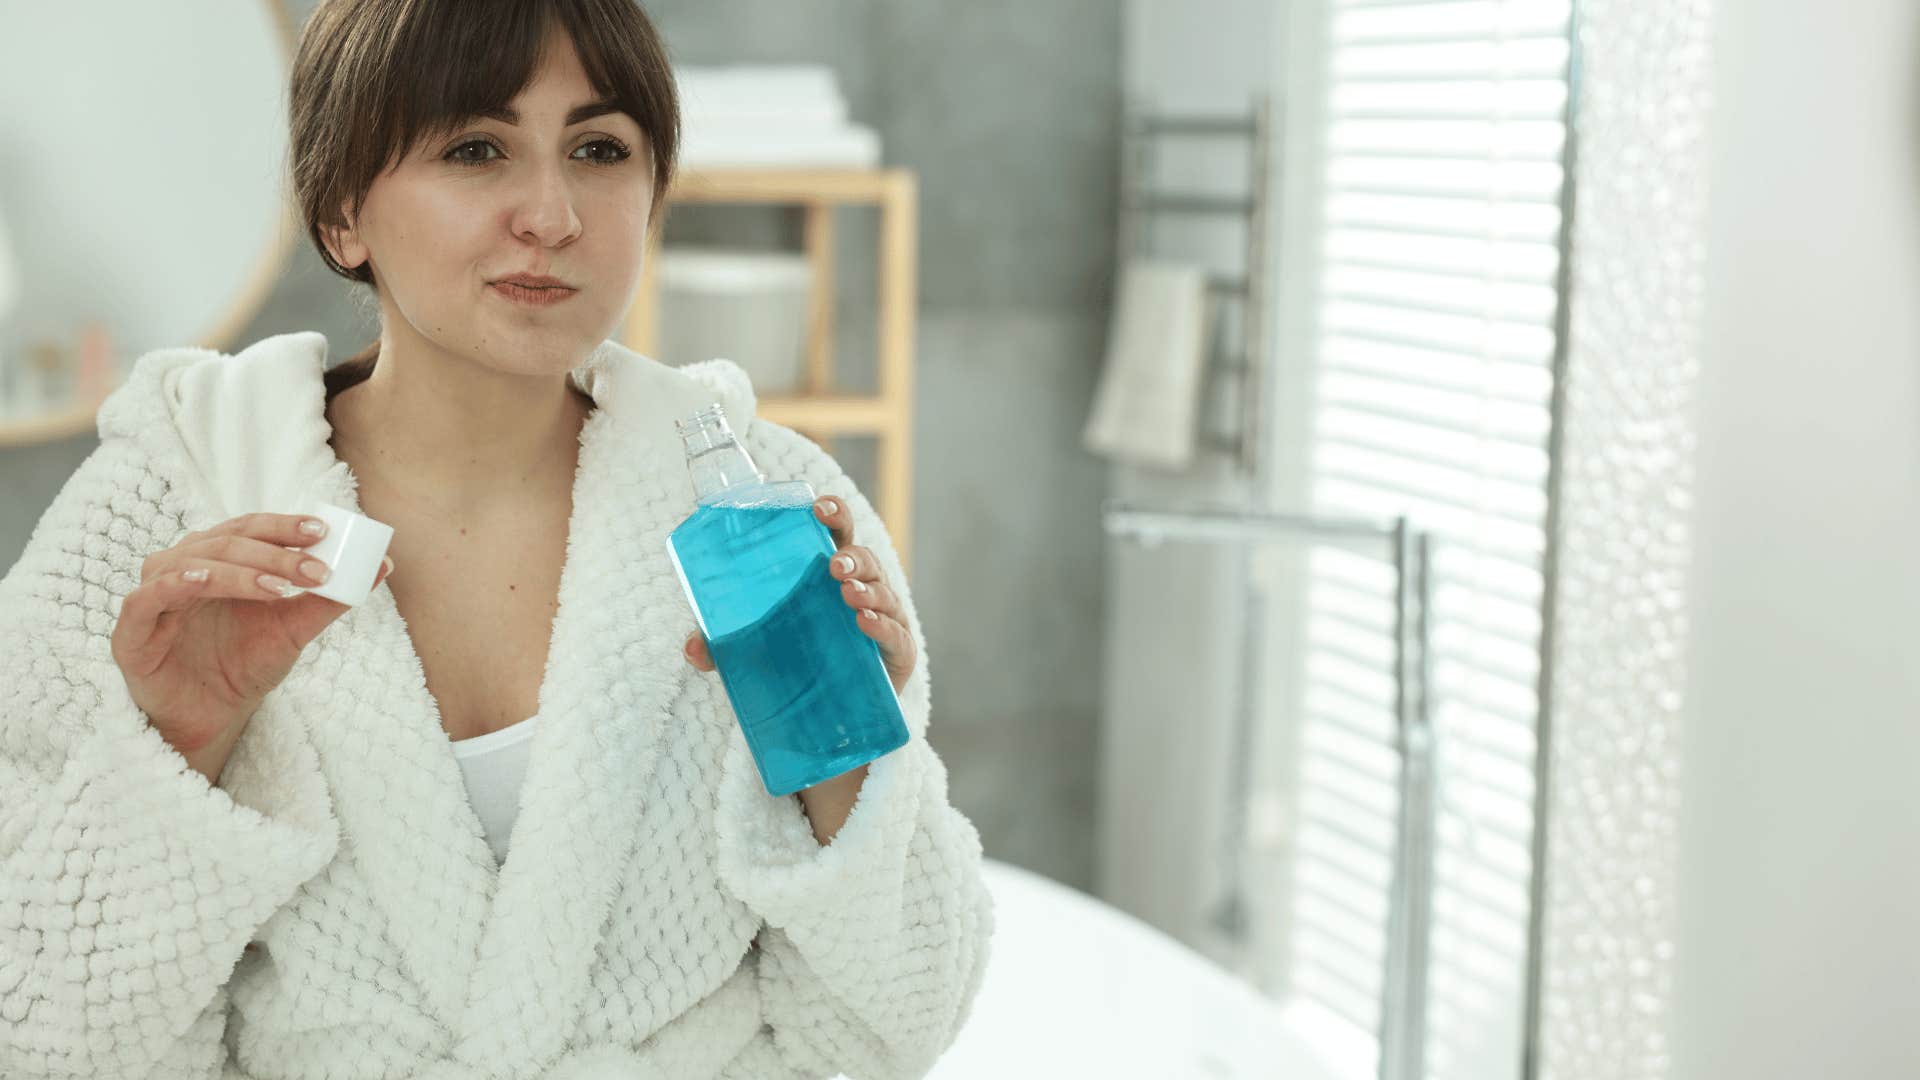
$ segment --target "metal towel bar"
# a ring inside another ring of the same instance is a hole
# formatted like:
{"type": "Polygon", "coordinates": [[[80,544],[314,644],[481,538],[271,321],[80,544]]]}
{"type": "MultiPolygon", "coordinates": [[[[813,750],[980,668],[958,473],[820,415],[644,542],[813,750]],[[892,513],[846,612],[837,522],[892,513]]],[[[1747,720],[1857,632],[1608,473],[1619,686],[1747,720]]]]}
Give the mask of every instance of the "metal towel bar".
{"type": "MultiPolygon", "coordinates": [[[[1385,519],[1327,516],[1214,506],[1146,506],[1110,499],[1102,505],[1103,531],[1154,547],[1165,540],[1242,545],[1280,539],[1377,540],[1386,543],[1394,574],[1394,624],[1395,748],[1400,760],[1396,841],[1384,963],[1378,1076],[1383,1080],[1418,1080],[1422,1077],[1431,917],[1435,805],[1433,757],[1434,743],[1428,699],[1431,533],[1415,528],[1406,516],[1385,519]]],[[[1247,624],[1241,633],[1240,690],[1228,804],[1228,834],[1224,841],[1227,893],[1213,917],[1216,925],[1237,940],[1244,941],[1246,902],[1241,860],[1252,794],[1250,779],[1255,702],[1252,687],[1262,606],[1258,591],[1249,591],[1247,624]]]]}
{"type": "Polygon", "coordinates": [[[1119,201],[1121,219],[1117,247],[1120,262],[1146,253],[1154,215],[1192,215],[1243,219],[1245,227],[1245,267],[1239,274],[1214,274],[1207,282],[1211,297],[1232,299],[1242,304],[1241,345],[1238,356],[1229,355],[1217,333],[1208,349],[1208,369],[1215,380],[1234,379],[1239,418],[1235,431],[1226,435],[1202,428],[1197,439],[1204,448],[1232,452],[1243,472],[1259,477],[1263,468],[1264,379],[1266,356],[1266,263],[1271,215],[1270,161],[1274,136],[1271,98],[1261,95],[1245,115],[1150,113],[1129,107],[1122,128],[1122,160],[1119,201]],[[1242,197],[1152,189],[1157,138],[1245,139],[1249,149],[1248,190],[1242,197]]]}

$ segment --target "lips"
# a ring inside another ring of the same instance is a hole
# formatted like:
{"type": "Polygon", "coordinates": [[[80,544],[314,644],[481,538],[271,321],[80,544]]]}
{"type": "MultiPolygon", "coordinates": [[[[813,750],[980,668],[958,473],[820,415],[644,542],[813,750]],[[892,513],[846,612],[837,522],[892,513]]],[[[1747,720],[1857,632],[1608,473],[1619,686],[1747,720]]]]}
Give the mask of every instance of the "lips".
{"type": "Polygon", "coordinates": [[[510,284],[532,289],[547,289],[551,288],[573,290],[573,286],[560,279],[544,275],[522,274],[515,274],[494,280],[493,284],[510,284]]]}
{"type": "Polygon", "coordinates": [[[518,304],[540,307],[559,303],[578,294],[578,289],[554,278],[537,275],[518,274],[491,282],[489,286],[496,294],[518,304]]]}

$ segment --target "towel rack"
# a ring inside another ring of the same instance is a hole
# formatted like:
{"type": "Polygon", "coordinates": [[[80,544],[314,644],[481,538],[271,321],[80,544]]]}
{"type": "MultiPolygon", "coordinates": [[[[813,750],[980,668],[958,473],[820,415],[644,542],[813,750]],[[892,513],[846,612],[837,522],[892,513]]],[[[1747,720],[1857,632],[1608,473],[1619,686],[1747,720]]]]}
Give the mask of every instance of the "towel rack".
{"type": "MultiPolygon", "coordinates": [[[[1393,568],[1395,749],[1400,761],[1395,849],[1387,919],[1378,1065],[1379,1080],[1419,1080],[1423,1073],[1436,813],[1433,733],[1428,696],[1430,683],[1431,533],[1414,527],[1407,516],[1384,519],[1326,516],[1222,506],[1147,506],[1109,499],[1103,503],[1102,530],[1153,547],[1167,540],[1234,544],[1244,553],[1256,542],[1295,537],[1384,542],[1393,568]]],[[[1213,924],[1238,942],[1246,942],[1246,906],[1242,855],[1252,798],[1250,775],[1256,709],[1253,676],[1259,650],[1255,643],[1264,608],[1257,590],[1249,590],[1247,622],[1242,631],[1238,702],[1223,851],[1226,893],[1212,915],[1213,924]]]]}
{"type": "Polygon", "coordinates": [[[1229,436],[1202,427],[1197,439],[1204,448],[1233,452],[1242,471],[1255,477],[1262,474],[1264,453],[1263,412],[1267,288],[1266,264],[1271,198],[1269,178],[1273,111],[1270,96],[1260,95],[1246,114],[1159,113],[1127,108],[1122,125],[1122,153],[1119,202],[1121,219],[1116,252],[1121,262],[1146,252],[1155,215],[1240,218],[1246,231],[1244,265],[1240,274],[1212,273],[1206,280],[1210,299],[1238,300],[1242,305],[1241,346],[1238,357],[1229,354],[1216,325],[1207,353],[1208,386],[1217,394],[1226,380],[1237,376],[1239,423],[1229,436]],[[1245,140],[1248,145],[1248,192],[1243,196],[1224,196],[1153,189],[1156,140],[1162,138],[1245,140]]]}

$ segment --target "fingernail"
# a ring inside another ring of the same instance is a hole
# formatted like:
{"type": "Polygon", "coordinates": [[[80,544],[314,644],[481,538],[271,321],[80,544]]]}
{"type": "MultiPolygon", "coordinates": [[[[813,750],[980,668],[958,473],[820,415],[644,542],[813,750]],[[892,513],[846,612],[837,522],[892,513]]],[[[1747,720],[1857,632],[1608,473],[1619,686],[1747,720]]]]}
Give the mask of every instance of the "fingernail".
{"type": "Polygon", "coordinates": [[[317,519],[307,519],[302,521],[298,527],[302,533],[315,537],[323,537],[326,532],[326,525],[324,521],[317,519]]]}
{"type": "Polygon", "coordinates": [[[383,566],[388,573],[391,573],[395,565],[391,557],[383,557],[383,566]]]}
{"type": "Polygon", "coordinates": [[[856,592],[863,593],[868,592],[868,587],[862,580],[856,579],[850,579],[852,585],[856,592]]]}
{"type": "Polygon", "coordinates": [[[821,506],[823,513],[830,516],[837,511],[837,505],[834,500],[830,499],[821,500],[821,506]]]}
{"type": "Polygon", "coordinates": [[[308,559],[301,562],[300,569],[303,574],[318,584],[323,584],[330,578],[330,569],[323,563],[315,559],[308,559]]]}
{"type": "Polygon", "coordinates": [[[843,555],[835,559],[836,565],[844,572],[852,572],[854,565],[852,557],[843,555]]]}
{"type": "Polygon", "coordinates": [[[295,586],[289,581],[276,575],[262,574],[258,576],[258,583],[266,590],[274,593],[284,598],[289,598],[299,595],[303,590],[295,586]]]}

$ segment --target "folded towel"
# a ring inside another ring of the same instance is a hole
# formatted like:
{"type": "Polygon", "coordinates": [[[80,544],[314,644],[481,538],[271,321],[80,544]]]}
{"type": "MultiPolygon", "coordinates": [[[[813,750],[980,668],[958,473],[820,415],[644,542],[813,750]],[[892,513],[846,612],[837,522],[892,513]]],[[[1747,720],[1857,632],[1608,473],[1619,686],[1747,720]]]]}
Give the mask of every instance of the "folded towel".
{"type": "Polygon", "coordinates": [[[685,128],[680,150],[680,164],[688,169],[735,167],[826,168],[871,168],[880,164],[881,150],[877,132],[861,125],[849,125],[833,131],[805,132],[768,132],[749,136],[731,129],[716,132],[713,128],[701,129],[689,125],[685,128]]]}
{"type": "Polygon", "coordinates": [[[723,67],[679,67],[674,71],[684,120],[701,124],[745,122],[782,130],[797,126],[810,129],[839,127],[848,121],[848,108],[831,67],[797,65],[738,65],[723,67]]]}
{"type": "Polygon", "coordinates": [[[848,124],[849,114],[845,102],[804,102],[774,98],[715,102],[683,97],[681,112],[684,127],[749,127],[757,131],[818,130],[836,130],[848,124]]]}
{"type": "Polygon", "coordinates": [[[1194,456],[1196,422],[1205,355],[1208,299],[1205,271],[1197,266],[1143,257],[1123,264],[1113,309],[1105,361],[1091,411],[1082,436],[1087,449],[1121,461],[1171,468],[1189,466],[1194,456]]]}
{"type": "Polygon", "coordinates": [[[847,106],[832,68],[820,65],[733,65],[717,67],[679,67],[675,73],[682,100],[681,163],[689,169],[735,167],[818,168],[870,168],[880,164],[879,135],[871,128],[849,123],[847,106]]]}
{"type": "Polygon", "coordinates": [[[698,131],[712,129],[760,134],[773,133],[838,131],[850,122],[845,107],[835,108],[770,101],[759,104],[748,102],[718,106],[686,102],[681,111],[683,129],[698,131]]]}
{"type": "Polygon", "coordinates": [[[827,65],[807,64],[732,64],[728,65],[675,65],[674,71],[675,84],[683,96],[692,96],[716,103],[782,100],[797,104],[840,103],[841,97],[834,69],[827,65]]]}

